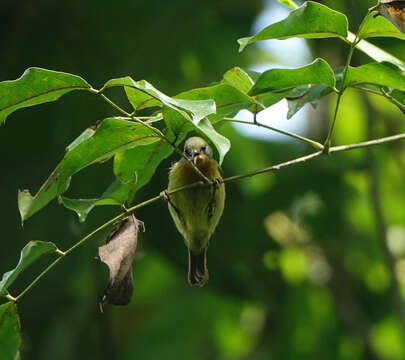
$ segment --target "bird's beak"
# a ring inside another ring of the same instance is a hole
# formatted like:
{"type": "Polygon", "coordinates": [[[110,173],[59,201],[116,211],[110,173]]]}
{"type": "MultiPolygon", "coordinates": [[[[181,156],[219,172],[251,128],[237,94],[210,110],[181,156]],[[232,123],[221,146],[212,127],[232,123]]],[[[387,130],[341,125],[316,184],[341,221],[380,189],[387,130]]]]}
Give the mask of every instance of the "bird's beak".
{"type": "Polygon", "coordinates": [[[196,164],[197,163],[197,159],[200,154],[201,153],[195,150],[193,150],[191,154],[191,157],[194,164],[196,164]]]}

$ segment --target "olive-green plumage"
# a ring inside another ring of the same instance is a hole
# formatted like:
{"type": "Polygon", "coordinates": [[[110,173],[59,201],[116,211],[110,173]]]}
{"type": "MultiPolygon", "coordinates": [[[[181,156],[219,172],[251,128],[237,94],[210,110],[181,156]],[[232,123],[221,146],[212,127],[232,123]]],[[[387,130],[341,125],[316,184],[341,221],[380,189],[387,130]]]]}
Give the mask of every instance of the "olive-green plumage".
{"type": "MultiPolygon", "coordinates": [[[[221,217],[224,208],[225,196],[225,186],[222,184],[203,187],[196,187],[177,192],[169,196],[169,210],[177,228],[184,238],[185,243],[189,250],[189,283],[192,285],[203,286],[208,279],[208,271],[206,265],[206,251],[211,237],[221,217]]],[[[212,149],[201,137],[191,137],[186,141],[184,151],[186,157],[193,162],[206,177],[211,180],[222,179],[221,171],[219,165],[212,157],[212,149]]],[[[186,159],[183,158],[172,166],[169,177],[168,191],[203,180],[200,176],[186,159]]]]}

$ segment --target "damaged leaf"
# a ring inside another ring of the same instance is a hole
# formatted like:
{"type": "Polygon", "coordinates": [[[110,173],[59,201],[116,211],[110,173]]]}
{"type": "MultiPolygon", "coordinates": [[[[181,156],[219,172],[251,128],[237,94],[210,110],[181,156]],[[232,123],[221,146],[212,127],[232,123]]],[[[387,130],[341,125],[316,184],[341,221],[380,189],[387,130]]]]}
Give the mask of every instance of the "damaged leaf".
{"type": "Polygon", "coordinates": [[[105,303],[116,305],[127,305],[131,299],[133,291],[133,286],[132,265],[137,245],[137,241],[139,228],[143,223],[135,218],[136,217],[132,214],[122,221],[118,227],[111,232],[107,240],[106,244],[100,247],[98,253],[98,258],[108,266],[110,273],[110,280],[101,297],[100,304],[100,309],[105,303]]]}

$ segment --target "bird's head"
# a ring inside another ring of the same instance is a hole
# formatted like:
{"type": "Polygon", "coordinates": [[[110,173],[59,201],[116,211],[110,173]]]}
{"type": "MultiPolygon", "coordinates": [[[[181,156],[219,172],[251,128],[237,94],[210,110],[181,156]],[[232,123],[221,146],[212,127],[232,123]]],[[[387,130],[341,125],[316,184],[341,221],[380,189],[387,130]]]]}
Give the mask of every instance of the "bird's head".
{"type": "Polygon", "coordinates": [[[196,165],[203,164],[207,162],[208,160],[212,158],[213,154],[212,148],[208,145],[206,141],[200,137],[191,137],[185,142],[184,151],[185,156],[192,161],[196,165]]]}

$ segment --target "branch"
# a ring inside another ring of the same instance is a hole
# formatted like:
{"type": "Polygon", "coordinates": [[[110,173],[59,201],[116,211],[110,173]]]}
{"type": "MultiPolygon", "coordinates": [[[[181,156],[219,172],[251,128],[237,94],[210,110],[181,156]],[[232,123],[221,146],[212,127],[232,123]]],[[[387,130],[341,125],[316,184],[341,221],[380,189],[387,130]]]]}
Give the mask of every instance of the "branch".
{"type": "Polygon", "coordinates": [[[255,122],[252,122],[240,120],[229,118],[224,118],[223,120],[228,122],[232,122],[245,124],[252,125],[265,128],[282,134],[299,140],[307,143],[314,147],[315,149],[319,150],[323,150],[324,148],[325,147],[321,144],[317,142],[307,138],[294,133],[289,132],[276,128],[260,123],[256,120],[255,122]]]}
{"type": "MultiPolygon", "coordinates": [[[[151,204],[161,199],[165,200],[165,194],[169,195],[195,187],[199,187],[214,186],[211,182],[208,183],[200,181],[170,191],[164,190],[154,197],[129,208],[124,212],[105,223],[84,237],[69,249],[64,252],[60,250],[59,257],[44,270],[15,298],[8,294],[9,298],[16,302],[20,300],[24,296],[38,283],[41,278],[55,266],[66,256],[82,245],[100,231],[122,219],[129,214],[143,207],[151,204]]],[[[305,162],[318,157],[324,154],[324,151],[320,150],[319,151],[291,160],[274,165],[254,171],[248,173],[236,175],[222,179],[219,183],[225,183],[250,177],[266,173],[290,166],[305,162]]],[[[329,154],[360,148],[368,147],[398,140],[405,139],[405,133],[397,135],[359,143],[333,147],[329,149],[329,154]]]]}

